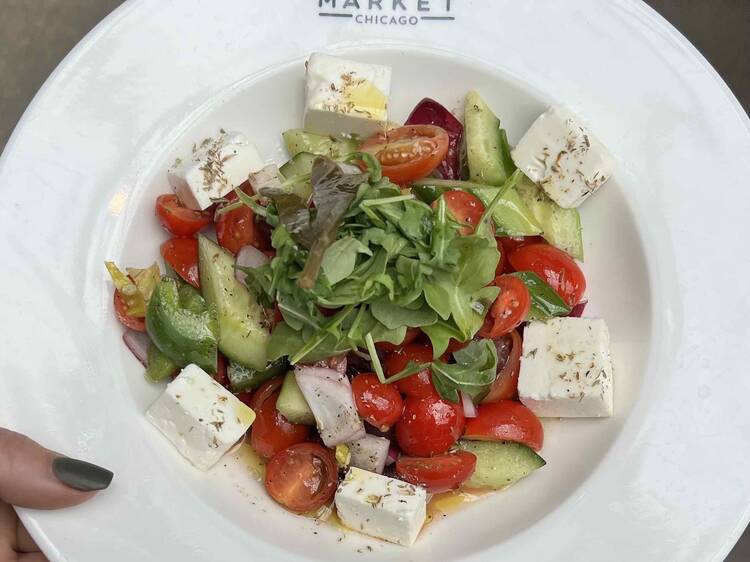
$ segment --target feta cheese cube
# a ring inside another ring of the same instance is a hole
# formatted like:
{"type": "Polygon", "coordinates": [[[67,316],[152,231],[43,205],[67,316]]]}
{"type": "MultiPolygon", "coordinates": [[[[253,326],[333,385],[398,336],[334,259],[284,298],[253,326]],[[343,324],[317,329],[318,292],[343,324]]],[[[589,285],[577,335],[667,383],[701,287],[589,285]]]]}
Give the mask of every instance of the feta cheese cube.
{"type": "Polygon", "coordinates": [[[519,399],[539,417],[605,417],[613,415],[613,372],[609,348],[609,332],[603,319],[565,317],[551,319],[545,322],[537,321],[531,322],[525,327],[518,387],[519,399]]]}
{"type": "Polygon", "coordinates": [[[415,541],[426,519],[426,489],[396,479],[352,467],[338,487],[335,497],[335,503],[339,518],[344,525],[368,535],[405,546],[411,546],[415,541]]]}
{"type": "Polygon", "coordinates": [[[512,159],[525,175],[540,185],[550,198],[563,208],[577,207],[608,180],[616,168],[616,161],[601,142],[593,136],[575,115],[563,106],[554,106],[537,118],[512,152],[512,159]]]}
{"type": "Polygon", "coordinates": [[[338,136],[351,134],[366,137],[384,131],[387,123],[387,105],[391,81],[391,68],[385,66],[358,62],[319,53],[313,53],[307,63],[306,84],[306,97],[304,127],[308,132],[338,136]]]}
{"type": "Polygon", "coordinates": [[[222,131],[218,137],[205,139],[198,145],[194,146],[191,156],[184,159],[178,159],[173,167],[168,170],[168,182],[182,203],[189,208],[196,210],[204,210],[213,204],[215,200],[223,197],[248,179],[249,174],[256,172],[263,168],[264,164],[257,150],[242,133],[234,132],[226,132],[222,131]]]}
{"type": "Polygon", "coordinates": [[[184,457],[201,470],[209,470],[234,445],[242,438],[255,419],[255,412],[218,383],[208,374],[195,364],[190,364],[171,382],[146,413],[148,420],[166,436],[184,457]]]}

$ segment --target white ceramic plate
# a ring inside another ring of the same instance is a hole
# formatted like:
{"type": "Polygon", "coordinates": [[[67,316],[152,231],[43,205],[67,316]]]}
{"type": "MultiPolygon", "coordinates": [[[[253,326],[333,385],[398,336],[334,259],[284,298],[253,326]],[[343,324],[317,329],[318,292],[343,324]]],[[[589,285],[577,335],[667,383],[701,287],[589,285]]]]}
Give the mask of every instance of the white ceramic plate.
{"type": "Polygon", "coordinates": [[[742,233],[750,212],[750,123],[733,96],[695,49],[645,5],[632,1],[403,0],[391,25],[392,1],[221,1],[130,2],[106,19],[68,56],[38,94],[5,150],[0,167],[0,311],[0,422],[62,451],[106,465],[117,473],[112,488],[85,505],[59,513],[22,511],[24,522],[52,560],[92,561],[258,559],[487,560],[543,561],[722,560],[748,521],[750,453],[747,362],[750,266],[742,233]],[[300,125],[304,56],[319,49],[394,66],[392,109],[399,119],[426,94],[456,108],[467,89],[479,89],[502,118],[513,142],[551,100],[563,101],[583,115],[622,163],[617,176],[583,207],[590,315],[602,315],[610,325],[616,369],[616,416],[609,420],[546,421],[545,468],[512,488],[429,526],[413,550],[392,546],[293,516],[274,506],[237,457],[204,476],[185,463],[141,415],[159,390],[143,381],[140,368],[121,343],[103,260],[136,265],[155,259],[163,236],[151,214],[155,194],[168,191],[164,168],[193,141],[222,127],[246,131],[269,160],[284,161],[280,130],[300,125]]]}

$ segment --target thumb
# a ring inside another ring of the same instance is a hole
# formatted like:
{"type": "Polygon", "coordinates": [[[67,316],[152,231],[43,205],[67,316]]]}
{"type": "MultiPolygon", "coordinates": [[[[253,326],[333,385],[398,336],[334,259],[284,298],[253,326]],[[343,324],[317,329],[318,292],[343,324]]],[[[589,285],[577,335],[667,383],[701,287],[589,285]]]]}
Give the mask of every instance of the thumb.
{"type": "Polygon", "coordinates": [[[23,435],[0,428],[0,501],[21,507],[44,509],[54,509],[78,504],[92,497],[96,491],[108,487],[114,474],[105,469],[89,463],[61,456],[41,446],[23,435]]]}

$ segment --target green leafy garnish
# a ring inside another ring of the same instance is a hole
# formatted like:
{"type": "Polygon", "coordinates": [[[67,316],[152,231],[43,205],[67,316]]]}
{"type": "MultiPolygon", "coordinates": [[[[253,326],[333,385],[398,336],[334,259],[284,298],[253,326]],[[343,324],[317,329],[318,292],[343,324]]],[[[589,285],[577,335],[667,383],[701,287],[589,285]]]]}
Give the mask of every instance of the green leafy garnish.
{"type": "MultiPolygon", "coordinates": [[[[267,308],[277,303],[284,320],[272,332],[269,351],[271,359],[288,356],[291,363],[315,361],[332,355],[369,348],[368,342],[402,343],[408,327],[421,327],[433,340],[435,351],[444,352],[451,338],[468,342],[478,331],[499,289],[490,285],[500,256],[494,239],[486,225],[491,218],[488,212],[474,235],[459,235],[461,225],[450,215],[442,197],[434,209],[382,176],[379,162],[366,153],[353,153],[345,158],[366,170],[320,157],[312,163],[313,207],[293,194],[277,189],[260,190],[273,201],[266,207],[270,224],[276,224],[271,240],[277,256],[268,264],[247,272],[246,284],[267,308]],[[323,309],[332,310],[333,317],[325,318],[323,309]]],[[[510,182],[495,190],[497,202],[514,183],[510,182]]],[[[371,358],[377,373],[377,356],[371,358]]],[[[410,375],[419,370],[412,365],[410,375]]]]}
{"type": "Polygon", "coordinates": [[[353,272],[358,254],[372,255],[370,248],[352,236],[348,236],[340,239],[333,243],[325,252],[321,266],[326,277],[329,283],[334,284],[345,279],[353,272]]]}
{"type": "Polygon", "coordinates": [[[523,271],[511,274],[522,280],[529,291],[531,298],[531,306],[529,314],[530,319],[542,320],[557,316],[565,316],[570,313],[571,309],[561,297],[544,281],[535,273],[528,271],[523,271]]]}
{"type": "Polygon", "coordinates": [[[357,193],[358,189],[368,178],[367,174],[346,174],[338,164],[329,158],[319,157],[314,161],[311,176],[313,209],[307,207],[307,203],[297,195],[288,192],[282,188],[261,188],[261,194],[273,199],[281,222],[297,243],[309,250],[302,273],[298,279],[299,286],[306,290],[314,287],[326,250],[335,241],[338,227],[343,217],[357,193]]]}
{"type": "Polygon", "coordinates": [[[491,340],[485,339],[477,341],[473,341],[467,346],[453,353],[454,363],[446,363],[439,361],[432,361],[432,379],[438,393],[445,399],[454,402],[459,402],[459,391],[466,392],[476,403],[485,396],[495,379],[497,366],[497,354],[495,346],[491,340]]]}

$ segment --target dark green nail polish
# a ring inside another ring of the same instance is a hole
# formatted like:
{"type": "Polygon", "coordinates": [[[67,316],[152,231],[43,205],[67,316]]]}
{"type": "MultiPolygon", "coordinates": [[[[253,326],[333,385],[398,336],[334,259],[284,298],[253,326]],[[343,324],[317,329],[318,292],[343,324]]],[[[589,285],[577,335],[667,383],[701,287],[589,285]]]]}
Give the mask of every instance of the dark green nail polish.
{"type": "Polygon", "coordinates": [[[66,485],[77,490],[84,491],[93,491],[105,489],[109,486],[113,478],[113,472],[91,463],[75,459],[64,457],[59,457],[53,460],[52,468],[54,473],[59,480],[66,485]]]}

